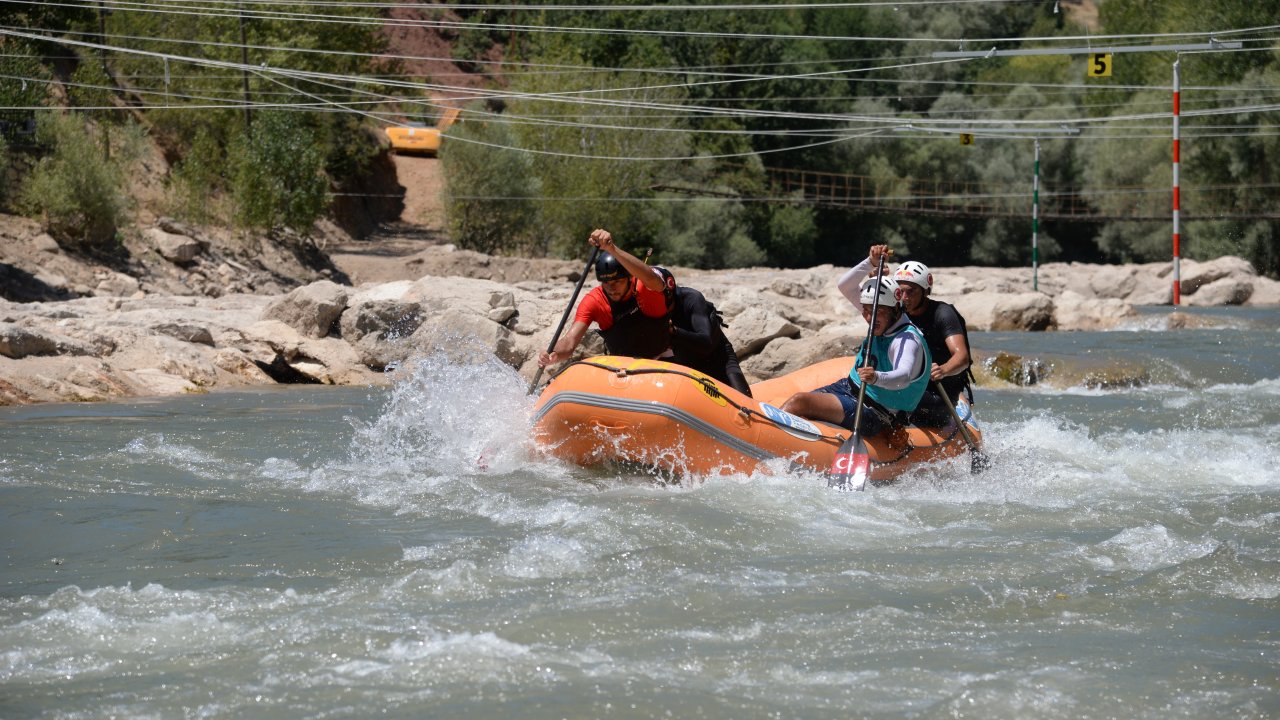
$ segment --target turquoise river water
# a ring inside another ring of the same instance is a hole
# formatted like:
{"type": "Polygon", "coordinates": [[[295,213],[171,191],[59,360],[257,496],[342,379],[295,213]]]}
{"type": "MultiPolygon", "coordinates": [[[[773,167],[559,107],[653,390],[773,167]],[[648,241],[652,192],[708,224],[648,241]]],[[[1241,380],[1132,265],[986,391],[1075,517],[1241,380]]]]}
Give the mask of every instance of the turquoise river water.
{"type": "Polygon", "coordinates": [[[1141,385],[981,388],[977,406],[994,464],[984,475],[970,475],[967,461],[917,470],[900,483],[859,493],[831,491],[820,476],[780,472],[659,484],[647,476],[567,466],[529,450],[525,382],[495,360],[466,363],[427,357],[386,390],[292,388],[116,403],[0,408],[0,718],[1070,718],[1276,718],[1280,710],[1280,311],[1235,309],[1194,313],[1214,327],[1164,330],[1167,310],[1150,312],[1126,330],[1101,333],[974,333],[979,351],[1006,350],[1059,369],[1058,378],[1087,368],[1140,367],[1149,371],[1141,385]]]}

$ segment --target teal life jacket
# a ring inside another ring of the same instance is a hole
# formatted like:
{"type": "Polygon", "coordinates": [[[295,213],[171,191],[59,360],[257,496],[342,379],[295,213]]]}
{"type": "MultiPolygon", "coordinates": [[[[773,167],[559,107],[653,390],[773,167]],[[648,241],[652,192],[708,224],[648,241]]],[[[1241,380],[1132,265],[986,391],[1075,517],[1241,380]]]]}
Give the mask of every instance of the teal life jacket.
{"type": "MultiPolygon", "coordinates": [[[[873,336],[870,342],[871,354],[875,361],[875,368],[893,368],[893,363],[889,353],[890,346],[895,337],[904,332],[914,335],[923,353],[922,371],[907,386],[901,389],[893,390],[868,384],[866,390],[867,395],[885,408],[910,412],[916,409],[929,383],[932,360],[927,344],[920,330],[909,322],[900,323],[897,328],[882,336],[873,336]]],[[[856,388],[862,385],[855,369],[864,365],[862,350],[860,348],[854,367],[850,372],[850,379],[856,388]]]]}

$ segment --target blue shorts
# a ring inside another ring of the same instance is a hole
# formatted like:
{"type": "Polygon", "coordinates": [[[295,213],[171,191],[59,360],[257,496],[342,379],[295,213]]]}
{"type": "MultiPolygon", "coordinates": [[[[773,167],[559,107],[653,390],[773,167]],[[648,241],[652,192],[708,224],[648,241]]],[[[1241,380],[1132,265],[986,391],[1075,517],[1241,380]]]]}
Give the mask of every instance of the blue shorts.
{"type": "MultiPolygon", "coordinates": [[[[885,408],[864,395],[862,421],[858,431],[862,437],[869,437],[877,435],[891,428],[895,423],[896,413],[885,408]]],[[[853,430],[855,425],[855,415],[857,411],[857,389],[848,376],[835,382],[817,389],[813,392],[833,394],[840,402],[845,416],[839,424],[846,429],[853,430]]]]}

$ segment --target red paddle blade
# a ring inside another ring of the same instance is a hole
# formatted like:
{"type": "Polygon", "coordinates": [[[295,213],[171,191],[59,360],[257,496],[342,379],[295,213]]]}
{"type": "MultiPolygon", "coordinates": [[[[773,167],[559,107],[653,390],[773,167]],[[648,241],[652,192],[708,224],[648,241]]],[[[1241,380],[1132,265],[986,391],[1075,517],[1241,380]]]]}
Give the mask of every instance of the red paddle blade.
{"type": "Polygon", "coordinates": [[[870,459],[865,445],[859,437],[845,442],[834,457],[828,476],[828,487],[844,490],[859,490],[865,486],[870,466],[870,459]]]}

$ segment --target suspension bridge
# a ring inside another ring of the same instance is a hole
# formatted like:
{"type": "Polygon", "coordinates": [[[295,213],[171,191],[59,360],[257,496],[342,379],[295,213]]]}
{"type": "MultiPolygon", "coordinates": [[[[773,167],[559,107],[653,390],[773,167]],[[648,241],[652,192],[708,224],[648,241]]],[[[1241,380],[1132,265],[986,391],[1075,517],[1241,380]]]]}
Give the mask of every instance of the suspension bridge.
{"type": "MultiPolygon", "coordinates": [[[[1032,184],[991,184],[941,179],[887,178],[783,168],[765,168],[771,194],[766,200],[856,211],[975,218],[1026,218],[1032,213],[1032,184]]],[[[1048,187],[1041,181],[1039,215],[1040,219],[1082,222],[1170,222],[1172,203],[1170,188],[1118,187],[1085,189],[1048,187]]],[[[1181,218],[1188,220],[1280,219],[1280,186],[1231,186],[1181,187],[1181,218]]],[[[738,198],[734,192],[680,185],[660,185],[655,190],[703,196],[738,198]]]]}

